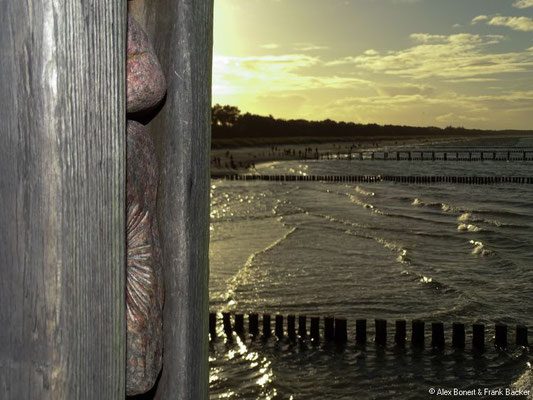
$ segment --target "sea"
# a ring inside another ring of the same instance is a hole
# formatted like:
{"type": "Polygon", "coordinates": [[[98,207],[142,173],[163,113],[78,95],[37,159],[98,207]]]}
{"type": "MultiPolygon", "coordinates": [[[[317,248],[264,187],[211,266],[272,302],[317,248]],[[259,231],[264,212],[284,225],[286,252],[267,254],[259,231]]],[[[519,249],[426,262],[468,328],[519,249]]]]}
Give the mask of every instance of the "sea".
{"type": "MultiPolygon", "coordinates": [[[[326,342],[312,343],[306,338],[293,343],[287,339],[252,337],[248,335],[225,337],[219,321],[216,340],[210,341],[210,399],[422,399],[439,397],[458,398],[532,398],[533,375],[531,350],[514,345],[514,327],[518,324],[530,327],[530,344],[533,322],[533,185],[515,184],[478,185],[442,184],[404,184],[389,182],[358,184],[315,182],[249,182],[212,179],[211,186],[210,312],[252,313],[278,315],[346,318],[348,326],[348,343],[340,347],[326,342]],[[426,324],[426,344],[422,349],[410,346],[410,320],[422,319],[426,324]],[[465,323],[468,341],[464,350],[453,349],[450,342],[453,322],[465,323]],[[486,350],[482,353],[471,348],[472,323],[483,323],[486,327],[486,350]],[[431,322],[444,322],[446,342],[444,350],[432,349],[430,342],[431,322]],[[387,347],[377,346],[373,341],[374,319],[385,319],[389,322],[387,347]],[[509,346],[505,349],[495,349],[493,342],[495,322],[509,325],[509,346]],[[407,345],[403,348],[394,345],[394,320],[407,319],[407,345]],[[368,344],[356,345],[355,339],[355,319],[368,319],[368,344]]],[[[259,174],[374,175],[533,176],[533,162],[502,161],[400,161],[331,159],[327,160],[281,161],[255,165],[259,174]]],[[[532,138],[511,138],[446,144],[438,146],[533,147],[532,138]]],[[[419,148],[431,150],[430,143],[419,148]]]]}

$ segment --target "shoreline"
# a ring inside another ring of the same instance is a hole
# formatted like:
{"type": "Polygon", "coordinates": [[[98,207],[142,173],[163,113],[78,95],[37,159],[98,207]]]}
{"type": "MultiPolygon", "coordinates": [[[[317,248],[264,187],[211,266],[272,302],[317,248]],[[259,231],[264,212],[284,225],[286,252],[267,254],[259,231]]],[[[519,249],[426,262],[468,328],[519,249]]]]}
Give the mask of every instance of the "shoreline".
{"type": "Polygon", "coordinates": [[[352,151],[365,151],[372,150],[379,151],[389,147],[400,148],[411,147],[415,145],[424,145],[468,142],[483,139],[507,139],[523,137],[522,135],[514,137],[505,136],[497,137],[491,136],[482,137],[445,137],[435,138],[424,137],[367,139],[351,140],[334,140],[330,142],[312,143],[289,143],[274,145],[230,146],[223,148],[215,148],[211,150],[210,163],[210,173],[212,180],[226,175],[257,174],[255,167],[259,164],[270,163],[280,161],[290,161],[299,160],[303,162],[316,159],[328,154],[346,154],[352,151]]]}

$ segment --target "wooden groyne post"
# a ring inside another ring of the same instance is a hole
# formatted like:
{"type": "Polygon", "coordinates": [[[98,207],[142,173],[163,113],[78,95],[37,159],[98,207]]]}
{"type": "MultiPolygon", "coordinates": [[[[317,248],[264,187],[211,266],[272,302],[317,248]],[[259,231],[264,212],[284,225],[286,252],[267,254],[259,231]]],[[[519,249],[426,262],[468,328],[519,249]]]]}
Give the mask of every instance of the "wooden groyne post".
{"type": "Polygon", "coordinates": [[[475,350],[482,351],[485,349],[485,328],[483,324],[474,324],[473,327],[473,331],[472,346],[475,350]]]}
{"type": "Polygon", "coordinates": [[[283,316],[281,315],[276,315],[275,320],[275,334],[278,339],[282,339],[284,337],[283,322],[283,316]]]}
{"type": "Polygon", "coordinates": [[[366,332],[367,323],[366,319],[360,319],[356,320],[356,343],[359,344],[366,344],[367,338],[367,330],[366,332]]]}
{"type": "Polygon", "coordinates": [[[419,320],[416,320],[412,321],[412,337],[411,342],[413,346],[417,347],[421,347],[424,345],[425,339],[425,325],[424,321],[419,320]]]}
{"type": "Polygon", "coordinates": [[[395,341],[396,345],[400,347],[404,347],[405,346],[406,338],[406,321],[404,320],[397,320],[395,323],[396,330],[395,333],[395,341]]]}
{"type": "Polygon", "coordinates": [[[453,323],[452,328],[452,345],[453,347],[461,349],[465,347],[465,325],[462,323],[453,323]]]}
{"type": "MultiPolygon", "coordinates": [[[[304,315],[296,316],[291,314],[287,318],[287,335],[288,341],[294,343],[297,339],[301,343],[310,342],[314,345],[318,345],[321,339],[320,322],[321,318],[314,316],[310,318],[310,329],[308,333],[306,325],[308,317],[304,315]]],[[[344,318],[323,317],[324,324],[323,336],[324,342],[333,342],[343,347],[350,342],[348,332],[349,321],[344,318]]],[[[244,331],[244,314],[236,314],[234,318],[235,324],[231,325],[231,313],[222,312],[222,325],[224,333],[230,343],[233,339],[234,331],[244,340],[247,336],[244,331]]],[[[443,350],[447,346],[445,324],[441,322],[431,322],[431,348],[435,350],[443,350]]],[[[418,351],[424,347],[425,341],[425,322],[421,320],[413,320],[411,324],[411,346],[418,351]]],[[[509,345],[508,340],[509,326],[497,322],[494,326],[494,348],[505,351],[509,345]]],[[[453,349],[464,350],[466,342],[466,331],[464,323],[452,323],[451,342],[453,349]]],[[[479,352],[485,352],[485,324],[475,323],[472,326],[472,350],[479,352]]],[[[375,319],[375,346],[386,347],[388,340],[388,322],[384,319],[375,319]]],[[[407,340],[407,322],[403,320],[395,320],[394,344],[398,348],[404,348],[407,340]]],[[[355,324],[355,345],[364,347],[367,343],[367,319],[356,319],[355,324]]],[[[528,328],[524,325],[515,325],[516,338],[514,344],[518,346],[528,347],[528,328]]],[[[262,314],[262,332],[264,342],[268,341],[271,336],[271,314],[262,314]]],[[[249,324],[248,333],[252,339],[258,336],[259,332],[258,325],[259,315],[254,313],[248,316],[249,324]]],[[[275,318],[275,334],[276,340],[285,340],[285,333],[283,327],[284,316],[277,314],[275,318]]],[[[216,312],[209,315],[211,340],[216,340],[216,312]]]]}
{"type": "Polygon", "coordinates": [[[324,332],[325,339],[326,341],[330,341],[334,340],[334,318],[332,317],[325,317],[324,320],[324,328],[325,334],[324,332]]]}
{"type": "Polygon", "coordinates": [[[376,319],[375,322],[375,343],[381,346],[386,346],[387,342],[387,321],[383,319],[376,319]]]}

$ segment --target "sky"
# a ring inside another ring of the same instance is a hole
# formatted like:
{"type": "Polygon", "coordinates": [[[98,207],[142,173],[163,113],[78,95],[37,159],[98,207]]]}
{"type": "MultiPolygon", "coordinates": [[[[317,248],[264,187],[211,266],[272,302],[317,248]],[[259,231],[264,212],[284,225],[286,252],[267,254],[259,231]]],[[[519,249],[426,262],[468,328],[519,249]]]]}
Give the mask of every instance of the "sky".
{"type": "Polygon", "coordinates": [[[460,126],[484,129],[533,129],[533,0],[215,0],[213,78],[213,103],[237,105],[242,111],[288,119],[295,118],[422,126],[460,126]]]}

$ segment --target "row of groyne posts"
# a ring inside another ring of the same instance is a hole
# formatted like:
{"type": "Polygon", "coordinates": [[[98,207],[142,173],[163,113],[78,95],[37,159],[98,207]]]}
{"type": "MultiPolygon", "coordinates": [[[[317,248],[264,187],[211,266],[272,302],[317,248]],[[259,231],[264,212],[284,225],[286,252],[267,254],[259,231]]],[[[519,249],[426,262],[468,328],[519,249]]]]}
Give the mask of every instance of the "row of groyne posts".
{"type": "MultiPolygon", "coordinates": [[[[307,316],[288,315],[286,319],[287,323],[285,328],[283,315],[275,315],[274,324],[274,335],[279,340],[286,338],[291,342],[306,341],[316,345],[322,340],[340,345],[345,345],[349,342],[348,331],[348,320],[341,318],[323,317],[323,330],[320,329],[321,317],[310,317],[310,330],[307,329],[307,316]]],[[[255,338],[262,336],[264,340],[272,337],[272,320],[270,314],[262,314],[262,328],[260,332],[259,314],[248,314],[248,334],[255,338]]],[[[244,314],[222,313],[222,324],[225,337],[231,340],[234,332],[243,338],[245,334],[244,314]]],[[[410,340],[412,347],[424,347],[426,340],[426,323],[421,320],[413,320],[411,324],[410,340]]],[[[431,322],[431,347],[435,349],[444,349],[446,344],[445,333],[445,325],[441,322],[431,322]]],[[[470,332],[471,336],[472,350],[485,351],[485,344],[486,328],[484,324],[474,323],[470,332]]],[[[451,344],[453,348],[462,349],[466,348],[467,331],[464,323],[452,323],[452,331],[451,344]]],[[[384,319],[375,319],[374,340],[376,345],[386,347],[388,340],[388,322],[384,319]]],[[[508,340],[509,332],[508,326],[497,322],[494,327],[494,346],[501,349],[506,349],[509,344],[508,340]]],[[[406,320],[395,320],[394,344],[399,347],[405,347],[408,336],[406,320]]],[[[355,324],[355,344],[365,345],[368,341],[367,319],[356,319],[355,324]]],[[[515,332],[515,345],[528,347],[528,328],[524,325],[516,325],[515,332]]],[[[210,313],[209,324],[210,341],[215,341],[217,337],[217,313],[210,313]]]]}
{"type": "Polygon", "coordinates": [[[467,149],[451,148],[452,149],[414,150],[404,150],[386,151],[382,150],[378,151],[374,150],[361,151],[344,154],[340,152],[336,153],[326,153],[316,157],[319,159],[335,159],[358,160],[404,161],[533,161],[533,149],[529,148],[521,148],[505,149],[501,148],[481,149],[471,148],[467,149]]]}
{"type": "Polygon", "coordinates": [[[294,174],[274,175],[243,175],[234,174],[230,175],[211,176],[213,178],[234,181],[260,181],[283,182],[326,182],[349,183],[370,183],[389,182],[415,184],[441,184],[445,183],[477,185],[502,184],[533,184],[533,177],[519,176],[412,176],[368,175],[298,175],[294,174]]]}

